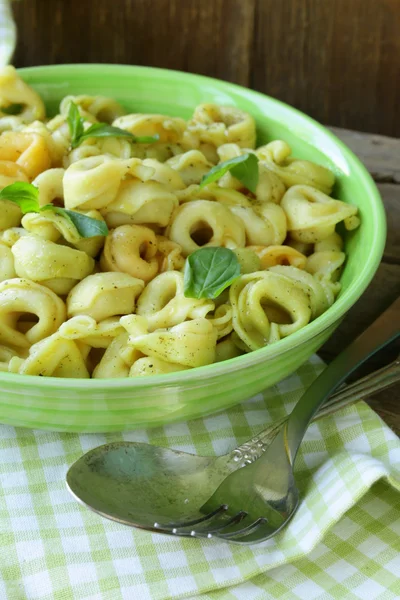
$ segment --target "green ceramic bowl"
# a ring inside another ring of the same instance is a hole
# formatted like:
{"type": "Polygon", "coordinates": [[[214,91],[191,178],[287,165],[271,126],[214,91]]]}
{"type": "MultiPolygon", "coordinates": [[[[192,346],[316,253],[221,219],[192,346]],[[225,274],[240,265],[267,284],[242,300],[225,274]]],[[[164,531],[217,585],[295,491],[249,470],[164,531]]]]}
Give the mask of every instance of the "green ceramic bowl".
{"type": "Polygon", "coordinates": [[[68,94],[101,94],[117,99],[129,111],[150,113],[155,112],[188,118],[197,104],[207,102],[238,106],[254,116],[257,122],[260,144],[277,138],[289,142],[295,155],[328,166],[335,172],[337,179],[334,196],[357,205],[360,211],[361,227],[347,236],[346,249],[348,256],[341,280],[342,292],[333,306],[321,316],[298,332],[268,347],[228,361],[179,373],[138,378],[93,380],[45,378],[0,373],[0,421],[11,425],[73,432],[97,432],[118,431],[165,424],[177,420],[185,420],[215,412],[233,405],[270,386],[292,373],[314,353],[329,337],[345,314],[361,295],[371,280],[379,264],[383,251],[386,231],[384,210],[376,187],[369,174],[352,152],[324,127],[300,112],[278,101],[253,91],[228,83],[192,74],[152,68],[111,65],[64,65],[31,68],[20,70],[21,77],[38,91],[46,103],[49,114],[56,113],[61,99],[68,94]]]}

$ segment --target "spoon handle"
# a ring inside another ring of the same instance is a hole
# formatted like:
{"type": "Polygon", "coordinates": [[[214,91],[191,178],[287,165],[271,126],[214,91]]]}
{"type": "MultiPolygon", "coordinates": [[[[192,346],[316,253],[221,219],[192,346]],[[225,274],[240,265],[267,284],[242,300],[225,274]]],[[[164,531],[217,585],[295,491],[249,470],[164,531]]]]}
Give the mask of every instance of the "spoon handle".
{"type": "MultiPolygon", "coordinates": [[[[319,409],[312,419],[314,421],[334,413],[343,408],[359,401],[378,391],[385,389],[400,381],[400,355],[395,361],[370,374],[369,374],[331,395],[327,401],[319,409]]],[[[252,463],[260,457],[276,435],[279,430],[288,420],[289,415],[271,423],[271,424],[254,437],[233,450],[229,455],[232,460],[233,465],[240,462],[241,466],[252,463]]]]}
{"type": "Polygon", "coordinates": [[[397,338],[400,334],[400,298],[398,298],[385,312],[343,351],[339,354],[317,378],[306,391],[296,405],[290,415],[286,425],[286,446],[290,462],[294,462],[299,447],[310,422],[318,410],[333,391],[359,366],[379,350],[397,338]]]}

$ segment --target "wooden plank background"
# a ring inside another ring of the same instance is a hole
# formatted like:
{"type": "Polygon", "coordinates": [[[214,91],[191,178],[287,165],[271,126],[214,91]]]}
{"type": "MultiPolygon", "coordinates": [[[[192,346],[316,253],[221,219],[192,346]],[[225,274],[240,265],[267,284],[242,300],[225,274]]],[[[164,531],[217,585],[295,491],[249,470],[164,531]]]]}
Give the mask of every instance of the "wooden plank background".
{"type": "Polygon", "coordinates": [[[400,0],[22,0],[12,3],[20,35],[15,60],[16,66],[85,62],[102,62],[150,65],[204,74],[238,83],[269,94],[299,108],[325,124],[394,136],[400,136],[400,0]]]}

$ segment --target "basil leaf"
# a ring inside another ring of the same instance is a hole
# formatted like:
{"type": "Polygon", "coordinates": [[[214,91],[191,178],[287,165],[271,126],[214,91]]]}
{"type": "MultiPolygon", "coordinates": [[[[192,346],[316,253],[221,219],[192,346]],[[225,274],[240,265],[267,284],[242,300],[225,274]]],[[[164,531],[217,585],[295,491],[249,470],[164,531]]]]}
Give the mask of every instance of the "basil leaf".
{"type": "Polygon", "coordinates": [[[185,297],[198,298],[215,298],[219,295],[240,276],[240,264],[234,252],[224,247],[206,247],[198,250],[189,255],[185,263],[184,276],[184,293],[185,297]]]}
{"type": "Polygon", "coordinates": [[[137,143],[153,143],[159,139],[159,135],[151,136],[136,136],[128,131],[103,123],[95,123],[88,128],[81,136],[78,143],[80,143],[85,140],[92,137],[98,138],[111,137],[121,137],[130,139],[130,141],[137,143]]]}
{"type": "Polygon", "coordinates": [[[0,192],[0,200],[6,200],[16,203],[21,209],[23,215],[29,212],[40,212],[40,207],[38,199],[38,190],[34,185],[24,182],[16,182],[3,188],[0,192]]]}
{"type": "Polygon", "coordinates": [[[13,116],[21,114],[23,110],[24,106],[23,104],[15,103],[16,104],[11,104],[5,107],[1,107],[0,110],[3,113],[9,115],[13,115],[13,116]]]}
{"type": "Polygon", "coordinates": [[[38,199],[39,193],[38,189],[32,184],[23,182],[16,182],[0,190],[0,200],[7,200],[16,204],[21,208],[22,214],[33,212],[37,213],[50,210],[68,219],[75,227],[81,237],[86,238],[97,236],[106,236],[108,233],[108,228],[105,222],[87,216],[80,213],[59,207],[50,204],[40,207],[38,199]]]}
{"type": "Polygon", "coordinates": [[[255,154],[249,153],[246,160],[235,165],[233,167],[231,170],[232,175],[240,181],[245,187],[255,194],[258,183],[259,176],[258,165],[258,159],[255,154]]]}
{"type": "Polygon", "coordinates": [[[84,141],[90,138],[119,137],[124,137],[135,143],[153,143],[160,139],[158,134],[152,136],[136,136],[128,131],[103,123],[93,123],[85,132],[84,127],[84,118],[80,115],[79,110],[75,103],[71,102],[69,108],[67,119],[71,134],[71,147],[75,148],[81,144],[84,141]]]}
{"type": "Polygon", "coordinates": [[[68,115],[66,119],[70,129],[71,137],[71,147],[76,148],[80,143],[81,136],[84,134],[84,125],[83,127],[84,120],[81,116],[78,107],[71,100],[69,107],[68,115]]]}
{"type": "Polygon", "coordinates": [[[51,210],[70,221],[75,227],[79,234],[83,238],[88,238],[98,236],[107,236],[108,232],[107,224],[103,221],[89,217],[86,215],[60,207],[55,206],[51,204],[48,204],[40,208],[40,212],[51,210]]]}
{"type": "Polygon", "coordinates": [[[253,153],[247,153],[223,162],[217,165],[210,170],[208,174],[204,175],[200,184],[200,189],[207,185],[220,179],[223,175],[229,171],[231,172],[233,176],[240,180],[243,185],[252,192],[255,193],[258,182],[259,175],[258,170],[258,158],[253,153]]]}

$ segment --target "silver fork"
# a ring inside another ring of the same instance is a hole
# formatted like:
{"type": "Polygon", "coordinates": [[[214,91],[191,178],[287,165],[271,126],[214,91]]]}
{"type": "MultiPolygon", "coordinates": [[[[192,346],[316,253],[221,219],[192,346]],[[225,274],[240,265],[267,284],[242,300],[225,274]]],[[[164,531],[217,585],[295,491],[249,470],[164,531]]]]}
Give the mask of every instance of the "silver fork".
{"type": "Polygon", "coordinates": [[[239,543],[253,543],[263,541],[274,535],[284,527],[293,515],[299,503],[299,496],[293,473],[294,464],[299,447],[310,422],[320,406],[333,390],[338,387],[351,372],[375,353],[400,335],[400,298],[386,311],[333,361],[311,385],[296,405],[288,419],[279,430],[276,436],[260,458],[244,469],[236,471],[227,477],[200,510],[203,516],[184,522],[154,523],[154,528],[165,533],[182,536],[203,537],[215,537],[239,543]]]}
{"type": "Polygon", "coordinates": [[[72,465],[67,474],[67,485],[77,500],[103,516],[131,526],[178,536],[215,537],[239,543],[252,543],[264,540],[280,531],[297,509],[299,497],[293,474],[293,468],[298,448],[310,422],[318,412],[325,415],[339,396],[341,404],[349,404],[349,394],[354,394],[354,399],[364,397],[366,388],[372,391],[399,379],[398,361],[341,391],[323,407],[325,400],[353,370],[376,352],[400,335],[400,298],[389,308],[356,340],[329,365],[304,394],[289,417],[280,421],[224,457],[201,457],[178,451],[135,442],[120,442],[98,447],[88,452],[72,465]]]}

